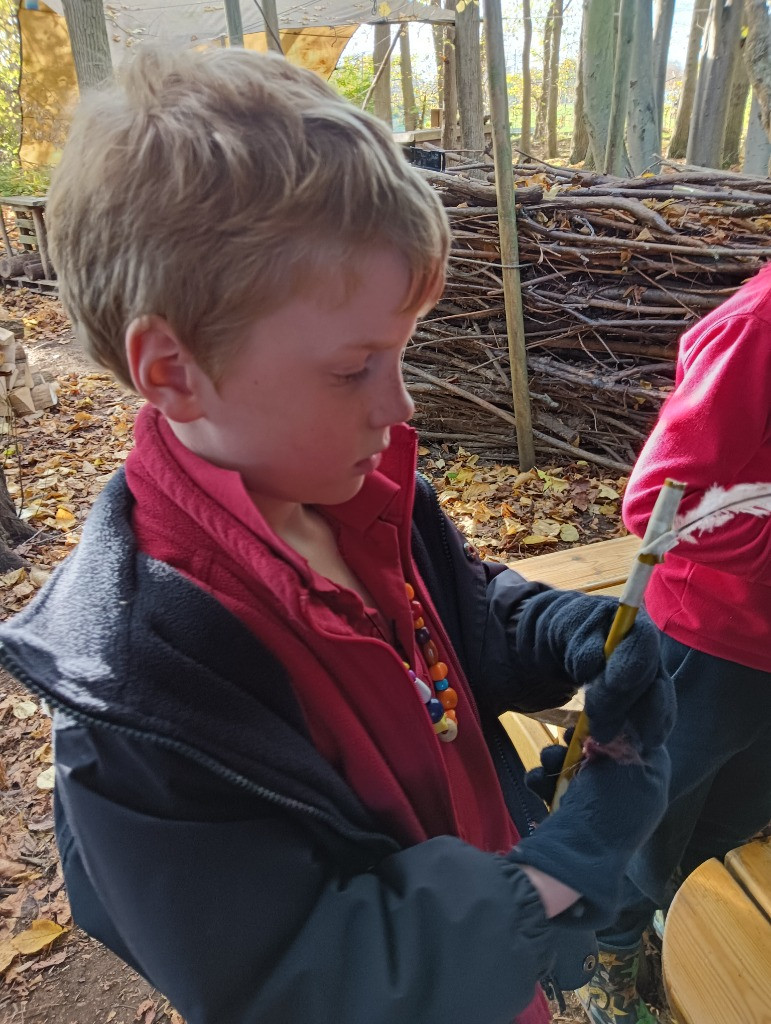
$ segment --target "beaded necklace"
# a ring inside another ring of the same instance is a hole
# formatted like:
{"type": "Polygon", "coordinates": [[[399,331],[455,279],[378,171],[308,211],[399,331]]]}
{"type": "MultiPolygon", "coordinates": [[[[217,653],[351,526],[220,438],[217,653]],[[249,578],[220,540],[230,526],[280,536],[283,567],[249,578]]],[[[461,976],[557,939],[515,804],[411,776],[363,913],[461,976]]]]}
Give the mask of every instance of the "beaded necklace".
{"type": "Polygon", "coordinates": [[[427,710],[435,731],[442,742],[452,742],[457,738],[458,727],[455,709],[458,702],[457,692],[449,685],[447,664],[439,660],[439,652],[424,621],[422,605],[415,598],[414,589],[409,583],[405,583],[405,589],[410,604],[417,643],[421,648],[429,669],[429,674],[433,684],[433,688],[417,676],[406,661],[404,662],[407,672],[427,710]]]}

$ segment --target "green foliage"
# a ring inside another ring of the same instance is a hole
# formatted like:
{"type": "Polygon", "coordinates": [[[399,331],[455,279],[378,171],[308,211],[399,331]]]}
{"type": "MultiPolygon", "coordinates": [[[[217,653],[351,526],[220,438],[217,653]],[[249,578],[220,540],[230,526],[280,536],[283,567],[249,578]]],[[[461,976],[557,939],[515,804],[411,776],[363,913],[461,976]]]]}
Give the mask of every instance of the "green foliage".
{"type": "MultiPolygon", "coordinates": [[[[342,57],[330,78],[330,83],[344,96],[360,109],[370,87],[374,75],[372,54],[360,54],[342,57]]],[[[430,58],[425,61],[413,54],[412,66],[415,102],[418,113],[418,129],[430,122],[430,109],[438,106],[438,94],[435,69],[430,58]]],[[[391,60],[391,92],[393,125],[394,131],[404,131],[404,113],[400,71],[401,65],[400,58],[397,53],[391,60]]],[[[367,109],[372,113],[373,105],[372,99],[367,109]]]]}
{"type": "Polygon", "coordinates": [[[43,195],[47,192],[50,181],[50,170],[43,168],[21,168],[16,161],[0,164],[0,195],[5,196],[32,195],[43,195]]]}

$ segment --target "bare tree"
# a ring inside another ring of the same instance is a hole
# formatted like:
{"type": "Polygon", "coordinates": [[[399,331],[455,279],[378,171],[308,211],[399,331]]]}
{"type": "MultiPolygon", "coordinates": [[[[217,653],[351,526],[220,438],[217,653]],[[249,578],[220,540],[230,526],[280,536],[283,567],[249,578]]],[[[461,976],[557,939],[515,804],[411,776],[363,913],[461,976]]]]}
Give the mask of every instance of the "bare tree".
{"type": "Polygon", "coordinates": [[[673,159],[685,157],[698,76],[700,47],[709,9],[710,0],[694,0],[694,4],[684,72],[683,84],[678,105],[675,125],[668,149],[668,156],[673,159]]]}
{"type": "Polygon", "coordinates": [[[604,163],[612,98],[615,42],[614,23],[615,17],[614,0],[584,0],[584,21],[582,61],[584,70],[583,79],[584,116],[590,143],[593,166],[601,169],[604,163]]]}
{"type": "Polygon", "coordinates": [[[480,40],[480,17],[478,0],[460,0],[456,5],[456,21],[455,36],[457,99],[460,118],[461,148],[481,155],[484,150],[484,116],[480,40]]]}
{"type": "Polygon", "coordinates": [[[589,137],[587,129],[584,108],[583,64],[584,38],[584,20],[582,17],[577,75],[575,103],[574,126],[571,151],[569,161],[572,164],[585,161],[589,147],[589,137]]]}
{"type": "Polygon", "coordinates": [[[543,62],[542,85],[537,107],[536,121],[534,135],[535,140],[541,140],[545,134],[547,119],[549,85],[551,77],[552,35],[553,28],[554,0],[552,0],[548,9],[544,25],[543,62]]]}
{"type": "Polygon", "coordinates": [[[771,144],[762,123],[760,108],[757,97],[753,94],[745,143],[744,161],[742,169],[744,174],[766,177],[769,173],[771,158],[771,144]]]}
{"type": "MultiPolygon", "coordinates": [[[[443,101],[442,148],[447,149],[454,149],[457,145],[457,130],[458,112],[455,31],[454,26],[446,25],[443,48],[443,101]]],[[[445,7],[449,10],[455,10],[455,0],[445,0],[445,7]]]]}
{"type": "Polygon", "coordinates": [[[660,133],[663,125],[664,103],[666,84],[666,76],[675,5],[675,0],[656,0],[653,21],[653,63],[655,98],[658,124],[660,133]]]}
{"type": "Polygon", "coordinates": [[[560,50],[563,16],[563,0],[553,0],[552,30],[551,39],[550,73],[548,88],[547,117],[547,152],[550,159],[558,156],[557,133],[557,122],[559,95],[560,50]]]}
{"type": "Polygon", "coordinates": [[[98,88],[113,78],[113,69],[102,0],[63,0],[63,11],[70,39],[78,84],[81,93],[90,88],[98,88]]]}
{"type": "Polygon", "coordinates": [[[606,174],[622,175],[628,172],[625,157],[624,134],[629,96],[633,41],[635,26],[635,0],[621,0],[620,6],[614,66],[613,90],[607,141],[604,162],[604,170],[606,174]]]}
{"type": "Polygon", "coordinates": [[[412,131],[416,129],[418,122],[418,111],[416,106],[412,70],[409,34],[409,24],[406,24],[400,36],[400,71],[403,100],[405,131],[412,131]]]}
{"type": "Polygon", "coordinates": [[[686,153],[688,163],[709,167],[719,167],[721,163],[723,138],[734,66],[738,50],[738,41],[742,24],[742,0],[711,0],[700,64],[699,73],[686,153]]]}
{"type": "Polygon", "coordinates": [[[767,137],[771,140],[771,19],[766,0],[745,0],[745,19],[749,29],[744,49],[744,55],[754,96],[757,100],[761,122],[767,137]]]}
{"type": "Polygon", "coordinates": [[[629,159],[633,173],[640,174],[655,162],[659,147],[659,130],[656,106],[652,48],[653,44],[652,0],[635,0],[634,41],[627,114],[627,133],[626,137],[629,159]]]}
{"type": "Polygon", "coordinates": [[[728,168],[740,162],[740,146],[750,88],[749,78],[746,64],[742,58],[743,40],[740,35],[738,42],[739,52],[735,61],[731,91],[726,118],[722,150],[721,167],[728,168]]]}
{"type": "Polygon", "coordinates": [[[391,126],[392,120],[390,61],[391,27],[386,23],[376,23],[374,27],[374,39],[373,62],[375,75],[381,74],[374,87],[374,114],[391,126]],[[385,64],[386,65],[380,74],[380,69],[385,64]]]}
{"type": "Polygon", "coordinates": [[[530,0],[522,0],[523,24],[522,79],[522,118],[519,147],[522,151],[529,153],[531,146],[531,119],[532,81],[530,67],[530,50],[532,39],[532,24],[530,0]]]}

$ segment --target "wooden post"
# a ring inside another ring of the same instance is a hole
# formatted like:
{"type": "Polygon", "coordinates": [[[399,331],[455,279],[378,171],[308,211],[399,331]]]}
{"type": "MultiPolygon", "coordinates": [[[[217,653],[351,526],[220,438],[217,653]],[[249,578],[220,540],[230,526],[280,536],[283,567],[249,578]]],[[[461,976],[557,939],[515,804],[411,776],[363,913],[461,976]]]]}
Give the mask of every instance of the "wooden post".
{"type": "Polygon", "coordinates": [[[492,130],[502,270],[512,385],[512,392],[520,470],[527,471],[535,465],[533,434],[527,368],[519,267],[519,260],[505,59],[501,0],[485,0],[485,31],[487,48],[488,82],[491,105],[492,130]]]}
{"type": "MultiPolygon", "coordinates": [[[[244,47],[243,29],[240,6],[240,0],[224,0],[224,4],[229,38],[229,43],[231,47],[239,46],[244,47]]],[[[267,23],[266,25],[266,34],[267,32],[267,23]]]]}
{"type": "Polygon", "coordinates": [[[387,67],[390,68],[390,57],[401,35],[406,23],[402,23],[399,27],[397,32],[390,41],[390,45],[374,75],[373,80],[361,106],[361,110],[365,110],[375,89],[387,67]]]}
{"type": "Polygon", "coordinates": [[[268,49],[283,55],[283,51],[280,39],[280,32],[276,4],[276,0],[260,0],[260,2],[265,24],[265,30],[267,45],[268,49]]]}

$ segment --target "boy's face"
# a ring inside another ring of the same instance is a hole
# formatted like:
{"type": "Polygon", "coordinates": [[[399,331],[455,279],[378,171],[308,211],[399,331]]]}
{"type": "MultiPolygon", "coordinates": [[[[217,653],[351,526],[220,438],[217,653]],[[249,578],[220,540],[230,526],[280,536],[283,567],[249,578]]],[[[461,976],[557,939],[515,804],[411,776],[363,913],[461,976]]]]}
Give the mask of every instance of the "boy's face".
{"type": "Polygon", "coordinates": [[[202,398],[203,417],[184,425],[172,425],[184,443],[212,463],[239,471],[257,505],[271,521],[295,504],[339,504],[353,497],[379,462],[379,453],[388,446],[391,425],[410,419],[415,409],[402,381],[401,358],[415,326],[415,313],[401,311],[407,297],[410,278],[406,260],[392,249],[365,252],[355,268],[356,280],[346,289],[341,281],[326,289],[313,287],[255,323],[216,387],[212,384],[202,398]]]}

